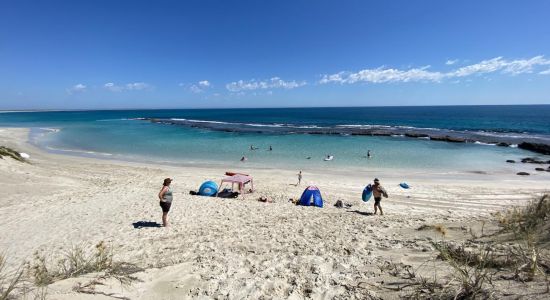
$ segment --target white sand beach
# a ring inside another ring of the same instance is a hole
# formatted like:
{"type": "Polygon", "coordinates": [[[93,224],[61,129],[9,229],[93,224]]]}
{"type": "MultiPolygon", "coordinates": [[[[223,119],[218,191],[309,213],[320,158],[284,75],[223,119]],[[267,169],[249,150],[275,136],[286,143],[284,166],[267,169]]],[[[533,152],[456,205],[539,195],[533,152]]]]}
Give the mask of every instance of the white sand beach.
{"type": "MultiPolygon", "coordinates": [[[[442,172],[438,174],[423,171],[367,170],[359,174],[336,169],[330,175],[303,170],[302,186],[295,186],[297,170],[252,169],[229,170],[209,167],[180,167],[88,158],[48,153],[27,143],[28,129],[0,127],[0,144],[30,154],[30,163],[21,163],[7,158],[0,160],[0,250],[6,254],[12,267],[32,258],[34,252],[57,253],[72,246],[85,243],[93,246],[103,240],[115,249],[116,259],[133,263],[146,269],[134,275],[139,279],[125,287],[113,279],[96,288],[96,295],[73,292],[73,286],[86,278],[73,278],[54,283],[48,287],[47,299],[109,299],[113,296],[131,299],[304,299],[365,299],[369,297],[396,298],[401,294],[381,286],[389,278],[379,270],[380,265],[387,261],[400,262],[419,267],[435,255],[429,241],[442,237],[431,231],[418,231],[419,226],[441,224],[450,229],[446,239],[464,239],[470,227],[477,228],[495,212],[524,203],[549,190],[550,172],[535,173],[525,178],[512,173],[492,174],[442,172]],[[209,198],[189,195],[189,190],[196,190],[204,180],[220,181],[226,171],[240,171],[254,176],[256,192],[236,199],[209,198]],[[174,201],[169,216],[170,228],[151,227],[135,228],[137,222],[161,222],[157,194],[165,177],[173,178],[174,201]],[[375,177],[379,178],[391,197],[382,201],[385,216],[373,216],[372,202],[365,203],[360,200],[361,190],[375,177]],[[315,185],[321,190],[325,208],[294,206],[289,198],[298,198],[307,185],[315,185]],[[332,205],[338,200],[352,205],[348,208],[337,209],[332,205]],[[413,187],[406,191],[397,185],[405,179],[413,187]],[[271,197],[273,203],[257,202],[259,196],[271,197]]],[[[419,272],[430,272],[431,268],[419,268],[419,272]]],[[[527,166],[516,164],[517,172],[527,166]]]]}

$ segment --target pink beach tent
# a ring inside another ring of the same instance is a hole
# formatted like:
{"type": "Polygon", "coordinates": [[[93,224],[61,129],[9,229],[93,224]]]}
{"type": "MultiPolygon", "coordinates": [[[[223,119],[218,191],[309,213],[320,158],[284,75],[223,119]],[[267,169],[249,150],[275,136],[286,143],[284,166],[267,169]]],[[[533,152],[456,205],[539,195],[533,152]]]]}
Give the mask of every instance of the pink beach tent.
{"type": "Polygon", "coordinates": [[[244,193],[244,187],[245,185],[250,183],[252,191],[253,190],[254,190],[253,182],[253,178],[250,176],[242,174],[236,174],[222,179],[220,186],[220,191],[223,184],[224,183],[231,183],[232,189],[233,190],[234,183],[238,185],[238,189],[241,194],[244,193]]]}

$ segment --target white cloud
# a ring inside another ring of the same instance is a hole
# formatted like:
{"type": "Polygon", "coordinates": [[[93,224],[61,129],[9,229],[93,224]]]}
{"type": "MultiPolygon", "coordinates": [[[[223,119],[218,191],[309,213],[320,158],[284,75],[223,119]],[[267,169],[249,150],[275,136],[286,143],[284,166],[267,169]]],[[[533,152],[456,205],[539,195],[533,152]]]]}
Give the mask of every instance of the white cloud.
{"type": "Polygon", "coordinates": [[[146,83],[142,82],[138,82],[130,83],[123,85],[118,85],[111,82],[104,84],[104,88],[110,91],[115,92],[120,92],[126,90],[130,91],[131,90],[145,90],[150,89],[153,87],[152,86],[146,83]]]}
{"type": "Polygon", "coordinates": [[[381,67],[376,69],[370,69],[362,70],[356,73],[342,72],[335,74],[323,76],[319,83],[324,84],[333,82],[336,83],[346,83],[350,84],[360,82],[382,83],[397,82],[404,82],[427,81],[438,82],[444,78],[444,74],[439,72],[433,72],[426,70],[430,67],[416,68],[407,70],[389,69],[381,67]]]}
{"type": "Polygon", "coordinates": [[[185,87],[187,86],[189,90],[190,91],[194,93],[201,93],[211,87],[211,83],[207,80],[203,80],[196,83],[191,84],[179,83],[178,85],[181,87],[185,87]]]}
{"type": "Polygon", "coordinates": [[[196,93],[201,93],[203,92],[203,88],[202,90],[199,86],[193,84],[193,85],[190,86],[189,89],[191,92],[196,93]]]}
{"type": "Polygon", "coordinates": [[[439,82],[444,79],[457,78],[493,73],[498,72],[505,74],[516,75],[528,73],[532,73],[538,67],[550,65],[550,60],[546,59],[542,56],[536,56],[530,59],[506,60],[500,57],[482,61],[478,63],[462,67],[449,72],[429,71],[430,66],[403,70],[381,67],[374,69],[367,69],[359,71],[355,73],[349,72],[342,72],[331,74],[323,75],[319,83],[323,84],[332,83],[350,84],[359,82],[378,83],[403,82],[439,82]]]}
{"type": "Polygon", "coordinates": [[[233,82],[226,84],[226,89],[232,92],[238,92],[255,90],[260,89],[278,89],[276,88],[291,89],[297,88],[308,84],[304,81],[299,82],[292,80],[294,81],[285,81],[278,77],[274,77],[268,80],[258,81],[253,79],[248,81],[238,80],[240,81],[233,82]]]}
{"type": "Polygon", "coordinates": [[[143,82],[136,82],[134,83],[130,83],[126,84],[126,89],[129,90],[143,90],[151,88],[152,87],[148,84],[143,82]]]}
{"type": "Polygon", "coordinates": [[[544,75],[550,75],[550,69],[549,69],[539,72],[539,74],[544,75]]]}
{"type": "Polygon", "coordinates": [[[455,60],[448,59],[450,60],[447,60],[445,64],[448,65],[452,65],[456,64],[459,60],[457,59],[453,59],[455,60]]]}
{"type": "Polygon", "coordinates": [[[200,81],[199,80],[198,85],[204,87],[209,87],[211,85],[209,81],[207,80],[202,80],[204,81],[200,81]]]}
{"type": "Polygon", "coordinates": [[[68,89],[67,88],[67,93],[71,94],[75,93],[82,92],[86,91],[87,87],[86,85],[80,83],[78,84],[77,84],[68,89]]]}
{"type": "Polygon", "coordinates": [[[105,84],[104,83],[104,88],[108,89],[109,90],[114,92],[118,92],[123,90],[123,87],[115,85],[114,83],[110,82],[105,84]]]}

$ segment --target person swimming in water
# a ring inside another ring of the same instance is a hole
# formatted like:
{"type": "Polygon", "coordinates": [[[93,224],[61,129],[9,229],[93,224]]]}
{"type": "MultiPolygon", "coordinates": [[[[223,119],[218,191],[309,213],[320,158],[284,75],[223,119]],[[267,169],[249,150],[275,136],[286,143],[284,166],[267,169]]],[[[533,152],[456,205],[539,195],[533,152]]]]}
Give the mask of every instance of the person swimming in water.
{"type": "Polygon", "coordinates": [[[246,160],[248,159],[244,156],[241,156],[243,157],[239,160],[242,162],[248,161],[246,160]]]}
{"type": "Polygon", "coordinates": [[[371,152],[369,149],[367,152],[367,158],[371,158],[371,152]]]}
{"type": "Polygon", "coordinates": [[[269,147],[269,151],[272,151],[273,150],[271,144],[269,147]]]}

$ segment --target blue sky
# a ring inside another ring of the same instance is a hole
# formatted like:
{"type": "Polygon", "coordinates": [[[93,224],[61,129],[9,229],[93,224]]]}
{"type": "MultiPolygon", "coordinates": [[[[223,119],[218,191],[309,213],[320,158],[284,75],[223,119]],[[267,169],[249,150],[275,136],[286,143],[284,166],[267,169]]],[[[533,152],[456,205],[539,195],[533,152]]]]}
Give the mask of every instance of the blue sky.
{"type": "Polygon", "coordinates": [[[385,105],[519,104],[550,104],[550,1],[391,1],[112,1],[0,1],[0,109],[157,108],[218,107],[360,106],[385,105]]]}

